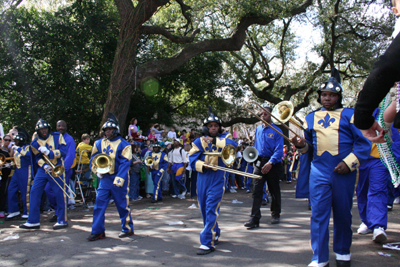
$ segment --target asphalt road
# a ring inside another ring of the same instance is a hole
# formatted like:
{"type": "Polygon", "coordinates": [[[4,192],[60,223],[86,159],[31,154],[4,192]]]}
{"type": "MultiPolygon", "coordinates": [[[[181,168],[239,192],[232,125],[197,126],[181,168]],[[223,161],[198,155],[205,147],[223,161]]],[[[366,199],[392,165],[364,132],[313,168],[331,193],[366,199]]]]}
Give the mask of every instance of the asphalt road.
{"type": "MultiPolygon", "coordinates": [[[[192,204],[198,205],[195,200],[188,199],[182,200],[165,197],[162,203],[153,204],[147,199],[131,203],[132,215],[134,221],[135,235],[129,238],[119,239],[118,235],[121,229],[119,217],[115,205],[109,205],[106,214],[106,239],[90,242],[85,239],[91,232],[92,210],[85,210],[81,207],[69,212],[70,228],[55,231],[51,229],[53,224],[47,221],[53,214],[43,213],[41,217],[41,230],[24,230],[17,228],[21,221],[6,222],[0,219],[0,266],[207,266],[306,266],[311,260],[312,252],[309,239],[310,234],[309,225],[311,211],[308,210],[306,200],[294,198],[294,184],[281,183],[282,193],[282,206],[281,223],[277,225],[269,225],[270,217],[269,204],[263,207],[260,228],[248,231],[243,225],[249,218],[252,200],[250,194],[246,194],[244,190],[240,190],[236,193],[226,193],[222,202],[219,220],[221,231],[221,240],[215,252],[204,256],[195,255],[199,245],[199,233],[202,228],[202,219],[199,209],[189,209],[192,204]],[[184,224],[168,225],[174,222],[181,222],[184,224]],[[235,199],[244,203],[231,203],[235,199]]],[[[364,236],[356,234],[360,221],[356,204],[353,208],[353,224],[352,267],[370,266],[375,267],[400,266],[400,251],[383,249],[381,245],[371,242],[372,234],[364,236]],[[392,254],[392,257],[380,256],[379,252],[392,254]]],[[[393,211],[389,212],[388,242],[400,242],[400,205],[395,205],[393,211]]],[[[332,233],[331,231],[330,252],[330,266],[335,266],[335,256],[332,250],[332,233]]]]}

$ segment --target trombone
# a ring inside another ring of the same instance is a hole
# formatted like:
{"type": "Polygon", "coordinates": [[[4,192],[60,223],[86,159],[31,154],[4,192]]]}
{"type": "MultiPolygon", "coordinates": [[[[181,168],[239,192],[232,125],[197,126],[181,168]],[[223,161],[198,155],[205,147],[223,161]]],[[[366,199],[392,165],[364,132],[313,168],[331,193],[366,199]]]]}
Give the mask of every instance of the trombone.
{"type": "Polygon", "coordinates": [[[100,153],[95,156],[92,161],[92,170],[94,173],[98,173],[103,174],[107,173],[111,170],[113,165],[113,161],[111,157],[109,155],[102,153],[100,153]]]}
{"type": "MultiPolygon", "coordinates": [[[[222,160],[227,167],[231,166],[234,162],[236,158],[236,151],[234,146],[228,144],[223,148],[221,152],[205,152],[202,154],[206,155],[210,155],[217,156],[221,157],[222,160]]],[[[263,176],[248,173],[232,169],[218,166],[206,163],[205,162],[203,166],[220,170],[227,172],[236,174],[249,177],[250,178],[261,179],[262,177],[263,176]]],[[[251,162],[254,162],[257,158],[256,156],[251,162]]]]}
{"type": "Polygon", "coordinates": [[[52,169],[52,171],[47,173],[49,174],[49,175],[64,193],[67,197],[72,199],[76,198],[76,195],[72,189],[63,181],[64,185],[68,188],[73,195],[73,197],[70,197],[70,196],[66,191],[64,188],[62,188],[55,178],[56,177],[60,177],[65,171],[65,169],[63,165],[59,165],[55,166],[50,160],[47,155],[43,154],[42,155],[44,160],[52,169]]]}
{"type": "Polygon", "coordinates": [[[293,133],[296,137],[301,138],[300,136],[286,125],[285,124],[288,120],[303,130],[306,130],[291,118],[293,114],[294,110],[293,104],[289,101],[283,101],[277,104],[271,112],[263,107],[255,101],[251,101],[244,104],[242,107],[254,116],[272,129],[280,135],[289,142],[292,140],[286,136],[274,127],[269,123],[264,120],[257,114],[248,108],[249,105],[256,105],[264,111],[271,115],[271,121],[276,125],[281,125],[293,133]],[[280,119],[277,118],[279,115],[280,119]]]}
{"type": "Polygon", "coordinates": [[[153,164],[154,160],[151,156],[147,156],[144,162],[145,165],[149,167],[153,164]]]}
{"type": "Polygon", "coordinates": [[[14,158],[12,157],[5,157],[5,155],[4,154],[0,154],[0,169],[7,168],[5,165],[5,164],[9,163],[5,161],[11,160],[14,161],[10,163],[9,162],[10,166],[15,166],[14,158]]]}

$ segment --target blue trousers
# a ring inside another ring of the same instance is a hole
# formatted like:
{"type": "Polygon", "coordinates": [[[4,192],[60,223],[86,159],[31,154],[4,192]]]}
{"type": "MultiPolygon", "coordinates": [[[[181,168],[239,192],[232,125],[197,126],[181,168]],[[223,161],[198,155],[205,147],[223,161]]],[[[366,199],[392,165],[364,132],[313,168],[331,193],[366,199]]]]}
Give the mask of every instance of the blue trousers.
{"type": "Polygon", "coordinates": [[[29,166],[24,168],[16,169],[9,183],[8,192],[8,212],[11,213],[15,212],[19,212],[19,202],[17,192],[20,190],[23,207],[23,215],[27,215],[29,211],[29,197],[31,177],[31,166],[29,166]]]}
{"type": "MultiPolygon", "coordinates": [[[[57,208],[57,204],[56,197],[52,189],[52,187],[50,183],[48,183],[45,187],[45,191],[47,195],[49,201],[51,205],[54,209],[55,211],[55,215],[59,216],[58,215],[57,208]]],[[[72,176],[74,170],[70,169],[66,171],[65,172],[65,180],[67,185],[69,186],[70,180],[72,176]]],[[[65,191],[69,193],[69,192],[68,188],[65,188],[65,191]]],[[[68,204],[68,198],[67,200],[67,206],[68,204]]],[[[63,186],[63,184],[59,184],[62,186],[63,186]]]]}
{"type": "Polygon", "coordinates": [[[30,195],[30,205],[29,216],[27,222],[32,224],[36,223],[40,223],[40,208],[42,195],[45,187],[48,182],[51,188],[54,193],[54,197],[56,201],[57,207],[56,211],[58,215],[57,216],[57,222],[60,224],[66,224],[68,219],[67,214],[67,204],[68,202],[67,197],[58,185],[60,185],[65,191],[65,180],[63,176],[59,177],[54,177],[55,181],[40,167],[37,173],[36,173],[30,195]]]}
{"type": "Polygon", "coordinates": [[[312,165],[309,188],[310,196],[310,202],[312,207],[311,226],[311,244],[313,252],[312,260],[321,263],[329,261],[329,223],[332,210],[333,212],[334,233],[333,240],[333,249],[335,253],[342,255],[346,255],[350,254],[350,248],[352,241],[352,216],[351,211],[356,178],[356,172],[352,172],[344,175],[334,173],[329,177],[322,175],[318,168],[312,165]]]}
{"type": "Polygon", "coordinates": [[[197,182],[197,188],[198,200],[201,212],[203,219],[204,228],[200,234],[200,240],[201,244],[206,246],[210,248],[214,247],[215,236],[220,236],[220,230],[217,222],[219,214],[220,206],[223,196],[225,188],[224,187],[225,181],[223,172],[219,171],[207,170],[206,173],[198,173],[197,182]]]}
{"type": "Polygon", "coordinates": [[[160,200],[163,198],[162,193],[162,184],[161,184],[164,173],[160,174],[162,175],[158,175],[159,173],[159,171],[157,170],[153,171],[152,172],[152,177],[154,185],[153,194],[152,199],[155,200],[160,200]]]}
{"type": "Polygon", "coordinates": [[[140,185],[140,172],[138,173],[132,171],[131,173],[130,171],[130,175],[129,192],[129,199],[132,200],[137,200],[139,195],[140,185]]]}
{"type": "Polygon", "coordinates": [[[95,203],[93,215],[92,234],[100,234],[105,232],[105,212],[111,198],[114,200],[120,217],[122,229],[123,232],[134,232],[133,224],[130,212],[129,197],[128,195],[129,191],[129,180],[127,179],[122,187],[118,187],[113,184],[115,176],[105,175],[103,178],[99,179],[99,186],[97,190],[96,202],[95,203]]]}
{"type": "Polygon", "coordinates": [[[388,209],[387,211],[388,195],[388,189],[387,184],[390,177],[389,171],[382,163],[380,159],[370,159],[359,167],[359,178],[356,191],[357,195],[358,208],[361,220],[369,229],[373,229],[379,227],[386,229],[387,225],[388,209]]]}
{"type": "Polygon", "coordinates": [[[176,180],[176,176],[175,172],[172,171],[170,174],[170,177],[172,181],[173,190],[173,194],[175,195],[179,195],[182,192],[186,192],[185,181],[186,177],[178,181],[176,180]]]}

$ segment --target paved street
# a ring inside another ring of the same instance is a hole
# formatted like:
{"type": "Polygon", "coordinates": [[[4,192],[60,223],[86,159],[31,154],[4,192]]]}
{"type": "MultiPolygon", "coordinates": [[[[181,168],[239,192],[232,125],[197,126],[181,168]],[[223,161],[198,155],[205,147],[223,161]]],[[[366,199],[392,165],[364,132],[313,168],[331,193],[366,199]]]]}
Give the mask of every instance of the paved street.
{"type": "MultiPolygon", "coordinates": [[[[0,266],[162,266],[306,266],[311,260],[312,253],[309,240],[309,218],[312,212],[307,209],[307,200],[294,198],[294,184],[281,183],[282,191],[282,206],[281,223],[277,225],[270,225],[269,204],[263,207],[260,227],[255,230],[247,230],[242,224],[248,220],[251,206],[251,194],[246,194],[244,190],[238,190],[238,193],[226,193],[222,202],[219,220],[221,231],[221,240],[215,252],[204,256],[197,256],[196,251],[199,245],[199,233],[202,228],[202,221],[199,209],[191,209],[187,207],[198,203],[191,199],[182,200],[165,197],[163,203],[153,204],[147,199],[131,203],[132,214],[136,234],[131,238],[119,239],[118,234],[120,230],[120,222],[115,205],[110,205],[106,213],[106,239],[93,242],[86,241],[86,237],[91,233],[92,210],[86,211],[80,208],[70,211],[70,228],[56,231],[52,231],[52,223],[46,222],[53,214],[44,213],[41,218],[42,222],[40,230],[24,230],[17,228],[21,221],[11,222],[0,221],[0,266]],[[180,221],[184,224],[168,225],[168,223],[180,221]],[[17,235],[19,239],[5,240],[17,235]],[[244,203],[231,203],[235,199],[244,203]]],[[[372,235],[363,236],[356,234],[360,221],[355,204],[353,210],[353,228],[352,267],[371,266],[400,266],[400,251],[383,249],[381,245],[371,242],[372,235]],[[392,253],[395,257],[383,257],[377,252],[392,253]]],[[[400,242],[400,205],[395,205],[393,211],[389,213],[388,242],[400,242]]],[[[335,256],[330,242],[330,266],[335,266],[335,256]]]]}

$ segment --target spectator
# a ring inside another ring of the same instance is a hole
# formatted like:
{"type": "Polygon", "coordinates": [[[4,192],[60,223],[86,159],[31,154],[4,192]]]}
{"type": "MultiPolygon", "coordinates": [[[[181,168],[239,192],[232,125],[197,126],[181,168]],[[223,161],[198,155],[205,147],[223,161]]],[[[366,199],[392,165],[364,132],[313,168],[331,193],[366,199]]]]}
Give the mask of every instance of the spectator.
{"type": "Polygon", "coordinates": [[[177,137],[175,130],[174,126],[173,128],[172,126],[170,130],[168,133],[167,137],[172,140],[175,140],[177,137]]]}
{"type": "Polygon", "coordinates": [[[128,128],[128,135],[134,138],[135,139],[138,135],[139,128],[138,128],[137,124],[137,120],[136,118],[132,118],[130,122],[130,124],[128,128]]]}

